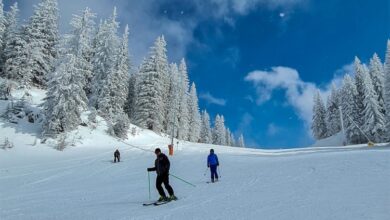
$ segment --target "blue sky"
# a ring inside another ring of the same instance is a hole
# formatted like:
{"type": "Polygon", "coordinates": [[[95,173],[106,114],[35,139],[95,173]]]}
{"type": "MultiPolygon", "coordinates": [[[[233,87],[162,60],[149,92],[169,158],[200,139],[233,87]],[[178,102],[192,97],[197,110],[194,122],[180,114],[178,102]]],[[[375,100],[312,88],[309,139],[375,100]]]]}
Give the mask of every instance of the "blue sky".
{"type": "MultiPolygon", "coordinates": [[[[359,0],[351,1],[329,0],[218,0],[146,0],[142,1],[110,0],[59,0],[62,33],[67,29],[71,15],[88,6],[101,17],[108,17],[114,6],[118,7],[119,19],[123,28],[126,23],[130,25],[130,43],[129,48],[134,65],[138,65],[158,35],[164,34],[168,42],[168,51],[171,62],[178,62],[181,57],[186,57],[189,69],[190,79],[196,83],[200,99],[201,110],[205,108],[214,116],[219,113],[224,115],[227,124],[236,135],[243,132],[248,146],[267,148],[283,148],[309,145],[313,142],[309,130],[311,114],[312,92],[319,88],[325,96],[331,82],[338,82],[345,73],[351,70],[350,64],[356,54],[366,63],[375,51],[383,61],[386,42],[390,35],[390,3],[386,0],[359,0]]],[[[23,18],[27,18],[32,13],[32,6],[39,0],[19,1],[23,18]]],[[[6,8],[14,1],[5,1],[6,8]]]]}

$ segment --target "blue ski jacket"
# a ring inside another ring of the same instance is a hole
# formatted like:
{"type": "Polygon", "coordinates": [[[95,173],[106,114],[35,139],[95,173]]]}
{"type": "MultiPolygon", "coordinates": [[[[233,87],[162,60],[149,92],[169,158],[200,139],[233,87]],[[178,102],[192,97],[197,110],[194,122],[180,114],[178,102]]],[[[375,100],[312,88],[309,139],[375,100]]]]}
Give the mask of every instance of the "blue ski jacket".
{"type": "Polygon", "coordinates": [[[217,155],[213,153],[210,153],[208,156],[207,161],[207,165],[208,167],[212,165],[216,165],[219,166],[219,163],[217,155]]]}

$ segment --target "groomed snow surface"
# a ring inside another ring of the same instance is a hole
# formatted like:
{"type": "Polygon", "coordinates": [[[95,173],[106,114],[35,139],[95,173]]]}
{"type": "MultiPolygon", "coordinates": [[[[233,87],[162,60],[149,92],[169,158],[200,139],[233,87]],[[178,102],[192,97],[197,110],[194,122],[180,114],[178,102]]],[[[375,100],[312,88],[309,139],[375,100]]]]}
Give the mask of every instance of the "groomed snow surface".
{"type": "MultiPolygon", "coordinates": [[[[74,147],[70,147],[61,152],[53,149],[52,145],[36,143],[33,147],[35,140],[34,129],[19,129],[17,125],[12,125],[1,122],[1,133],[10,138],[16,146],[9,150],[0,150],[0,220],[15,219],[83,219],[258,219],[390,219],[390,148],[383,146],[369,148],[365,146],[308,148],[270,151],[250,149],[244,149],[189,143],[180,143],[171,159],[171,173],[196,185],[193,187],[171,176],[170,181],[179,200],[157,207],[153,206],[143,207],[142,203],[150,201],[148,197],[148,176],[145,168],[152,166],[155,158],[152,151],[156,147],[161,147],[166,154],[168,139],[145,130],[125,141],[128,145],[106,135],[103,126],[93,130],[81,127],[77,135],[83,139],[74,147]],[[219,157],[221,166],[219,170],[221,177],[219,183],[207,184],[209,172],[205,176],[206,166],[206,157],[210,148],[214,148],[219,157]],[[112,163],[113,152],[117,147],[121,152],[122,163],[112,163]]],[[[159,198],[154,186],[156,174],[151,172],[151,200],[159,198]]]]}
{"type": "MultiPolygon", "coordinates": [[[[0,120],[0,144],[7,138],[14,144],[15,148],[4,150],[0,149],[0,220],[27,219],[51,220],[58,219],[82,220],[93,219],[232,219],[365,219],[390,219],[390,147],[379,145],[370,148],[365,145],[349,146],[334,146],[342,140],[340,135],[319,142],[311,148],[272,150],[245,149],[184,142],[180,141],[171,157],[171,173],[195,185],[191,186],[171,176],[170,181],[179,200],[160,206],[142,206],[143,203],[155,200],[159,197],[154,186],[156,174],[150,173],[151,183],[151,199],[149,199],[149,186],[146,168],[153,166],[155,157],[153,148],[160,147],[166,154],[169,138],[160,136],[150,131],[137,128],[135,137],[129,133],[129,138],[122,142],[107,135],[107,125],[100,117],[96,128],[82,127],[68,136],[67,140],[75,144],[62,151],[55,150],[56,142],[49,139],[44,145],[39,138],[40,126],[21,119],[17,125],[0,120]],[[210,175],[206,165],[206,158],[210,148],[214,148],[219,157],[220,163],[219,173],[221,177],[219,183],[207,184],[210,175]],[[113,164],[113,154],[116,148],[120,149],[122,162],[113,164]]],[[[43,96],[42,91],[33,90],[33,106],[39,104],[43,96]]],[[[0,111],[4,112],[7,103],[0,100],[0,111]]]]}

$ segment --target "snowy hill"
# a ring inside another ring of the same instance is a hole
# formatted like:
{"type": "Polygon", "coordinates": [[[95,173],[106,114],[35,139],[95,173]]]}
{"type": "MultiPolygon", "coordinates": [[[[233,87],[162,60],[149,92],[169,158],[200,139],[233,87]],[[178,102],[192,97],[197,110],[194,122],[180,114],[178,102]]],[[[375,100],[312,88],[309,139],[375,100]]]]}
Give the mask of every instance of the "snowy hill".
{"type": "Polygon", "coordinates": [[[13,219],[185,219],[386,219],[390,219],[390,148],[386,146],[377,146],[370,148],[365,145],[306,148],[283,150],[262,150],[180,142],[171,158],[171,173],[195,185],[191,186],[171,176],[170,181],[179,200],[160,206],[143,207],[142,203],[159,198],[154,187],[155,173],[151,173],[151,198],[149,198],[147,167],[152,167],[155,157],[153,149],[159,146],[166,154],[169,138],[160,136],[150,131],[136,128],[136,135],[129,134],[129,138],[123,142],[106,134],[107,125],[101,120],[95,128],[81,127],[67,138],[75,143],[61,152],[54,149],[57,142],[50,140],[43,144],[36,138],[39,131],[38,125],[22,121],[18,124],[9,123],[2,120],[0,123],[1,137],[7,137],[15,144],[14,148],[0,151],[0,219],[4,220],[13,219]],[[208,185],[209,173],[206,169],[206,157],[210,148],[214,148],[220,159],[220,182],[208,185]],[[115,148],[120,149],[122,162],[112,163],[115,148]]]}

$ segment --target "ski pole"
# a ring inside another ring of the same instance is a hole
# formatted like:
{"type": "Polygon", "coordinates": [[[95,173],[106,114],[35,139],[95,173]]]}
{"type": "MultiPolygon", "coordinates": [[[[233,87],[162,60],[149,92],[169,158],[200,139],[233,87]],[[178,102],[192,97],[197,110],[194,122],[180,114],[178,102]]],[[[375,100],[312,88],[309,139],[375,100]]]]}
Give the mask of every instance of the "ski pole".
{"type": "Polygon", "coordinates": [[[169,174],[169,175],[174,177],[175,178],[180,180],[194,187],[195,187],[197,186],[193,184],[188,182],[187,181],[180,178],[172,174],[169,174]]]}
{"type": "Polygon", "coordinates": [[[219,175],[219,178],[221,178],[221,174],[219,166],[217,166],[218,171],[219,175]]]}
{"type": "Polygon", "coordinates": [[[149,201],[151,199],[151,195],[150,184],[150,175],[148,171],[148,178],[149,192],[149,201]]]}

